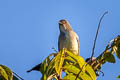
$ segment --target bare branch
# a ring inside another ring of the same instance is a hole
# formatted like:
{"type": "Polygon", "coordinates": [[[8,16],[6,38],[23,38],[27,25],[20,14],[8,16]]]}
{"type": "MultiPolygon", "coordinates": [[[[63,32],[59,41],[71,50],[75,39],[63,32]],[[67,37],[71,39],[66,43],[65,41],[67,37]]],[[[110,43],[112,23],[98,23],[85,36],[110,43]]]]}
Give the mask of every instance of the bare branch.
{"type": "Polygon", "coordinates": [[[92,57],[94,56],[94,52],[96,44],[96,42],[99,30],[101,23],[101,22],[104,17],[108,12],[107,10],[102,16],[99,21],[99,22],[96,34],[93,46],[92,51],[91,60],[92,62],[92,57]]]}
{"type": "Polygon", "coordinates": [[[13,72],[14,76],[15,75],[22,80],[25,80],[17,74],[18,73],[13,72]]]}
{"type": "Polygon", "coordinates": [[[79,72],[76,77],[75,80],[77,80],[77,78],[78,78],[80,73],[82,72],[83,68],[87,66],[88,64],[89,63],[85,64],[84,64],[79,72]]]}
{"type": "MultiPolygon", "coordinates": [[[[95,47],[98,34],[101,22],[105,15],[106,14],[109,12],[107,10],[102,16],[99,21],[99,22],[96,34],[93,47],[92,52],[91,59],[90,57],[92,63],[92,58],[94,55],[94,51],[95,47]]],[[[76,80],[78,80],[76,79],[80,76],[79,75],[82,71],[83,67],[88,65],[88,62],[85,66],[84,64],[81,70],[77,75],[75,79],[76,80]]]]}

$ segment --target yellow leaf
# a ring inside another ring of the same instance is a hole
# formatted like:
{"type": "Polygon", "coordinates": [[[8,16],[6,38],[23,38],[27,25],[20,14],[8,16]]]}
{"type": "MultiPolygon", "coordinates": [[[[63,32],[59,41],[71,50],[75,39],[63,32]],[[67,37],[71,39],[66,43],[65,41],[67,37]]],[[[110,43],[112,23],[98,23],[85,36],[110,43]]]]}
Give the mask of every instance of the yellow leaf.
{"type": "Polygon", "coordinates": [[[92,67],[88,64],[87,63],[86,69],[87,73],[91,76],[92,80],[96,80],[96,75],[92,67]]]}
{"type": "Polygon", "coordinates": [[[64,55],[65,49],[63,49],[63,50],[59,52],[55,58],[55,69],[58,75],[60,75],[61,70],[63,63],[64,59],[64,55]]]}
{"type": "MultiPolygon", "coordinates": [[[[75,79],[78,74],[79,73],[80,72],[80,74],[79,74],[78,78],[84,80],[93,80],[90,75],[82,71],[81,72],[79,71],[81,70],[75,66],[70,64],[66,64],[63,68],[65,70],[70,73],[73,73],[75,77],[75,79]]],[[[72,77],[73,79],[72,75],[70,78],[72,77]]],[[[74,78],[73,80],[75,80],[74,78]]],[[[70,80],[71,80],[72,79],[70,79],[70,80]]]]}
{"type": "Polygon", "coordinates": [[[1,65],[0,68],[0,75],[3,79],[4,80],[8,80],[8,76],[6,72],[2,67],[1,65]]]}
{"type": "MultiPolygon", "coordinates": [[[[81,70],[82,68],[82,67],[86,64],[84,60],[81,56],[74,55],[74,54],[68,51],[66,51],[68,55],[74,59],[79,65],[81,70]]],[[[83,70],[84,70],[84,69],[83,68],[83,70]]]]}

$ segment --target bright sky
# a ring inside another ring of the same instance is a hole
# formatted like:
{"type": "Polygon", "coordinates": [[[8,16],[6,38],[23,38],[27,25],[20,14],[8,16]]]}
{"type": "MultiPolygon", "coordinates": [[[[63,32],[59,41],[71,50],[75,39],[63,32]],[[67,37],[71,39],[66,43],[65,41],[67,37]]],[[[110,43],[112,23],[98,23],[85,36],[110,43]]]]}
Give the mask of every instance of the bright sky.
{"type": "MultiPolygon", "coordinates": [[[[19,75],[26,80],[40,80],[41,74],[37,72],[26,73],[27,70],[38,64],[44,60],[49,54],[53,52],[52,47],[56,48],[57,49],[58,44],[57,44],[59,32],[58,23],[59,20],[63,19],[67,19],[70,23],[75,32],[78,34],[80,42],[80,54],[84,59],[91,56],[91,53],[94,39],[98,23],[100,18],[105,11],[109,12],[104,18],[102,22],[98,37],[94,56],[98,56],[104,49],[107,43],[118,35],[120,35],[120,1],[118,0],[66,0],[0,0],[0,64],[6,65],[19,75]]],[[[116,62],[114,65],[110,63],[103,65],[102,71],[105,73],[104,77],[100,76],[97,80],[116,80],[117,75],[120,75],[120,61],[116,57],[116,62]]]]}

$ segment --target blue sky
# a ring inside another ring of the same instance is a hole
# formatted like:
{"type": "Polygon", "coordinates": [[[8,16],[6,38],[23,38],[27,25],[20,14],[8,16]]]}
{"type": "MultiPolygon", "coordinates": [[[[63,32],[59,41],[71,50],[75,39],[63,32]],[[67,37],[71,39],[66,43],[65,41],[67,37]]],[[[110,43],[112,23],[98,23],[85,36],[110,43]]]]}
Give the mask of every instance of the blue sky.
{"type": "MultiPolygon", "coordinates": [[[[120,35],[120,9],[119,11],[120,5],[120,1],[118,0],[65,0],[0,0],[0,64],[3,64],[7,66],[26,80],[39,80],[41,76],[40,72],[36,72],[26,73],[26,69],[27,70],[38,64],[44,60],[49,54],[53,52],[52,47],[54,47],[57,49],[58,44],[57,44],[59,32],[58,23],[59,20],[63,19],[67,19],[70,23],[75,32],[77,33],[79,37],[80,47],[80,54],[84,59],[91,56],[91,52],[93,44],[94,38],[99,20],[102,15],[105,11],[109,12],[104,18],[102,22],[98,37],[94,56],[98,56],[104,49],[107,43],[118,35],[120,35]]],[[[115,65],[108,63],[104,65],[103,66],[102,70],[106,76],[102,77],[101,74],[98,80],[116,80],[116,76],[120,74],[120,61],[116,57],[116,61],[115,65]]]]}

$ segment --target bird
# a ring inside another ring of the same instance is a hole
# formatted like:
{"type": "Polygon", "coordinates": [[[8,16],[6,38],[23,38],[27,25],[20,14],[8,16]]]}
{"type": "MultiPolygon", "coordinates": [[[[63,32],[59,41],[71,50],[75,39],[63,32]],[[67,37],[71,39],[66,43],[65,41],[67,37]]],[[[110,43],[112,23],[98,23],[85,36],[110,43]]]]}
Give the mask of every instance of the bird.
{"type": "Polygon", "coordinates": [[[59,28],[60,34],[58,40],[58,49],[59,51],[63,49],[64,48],[76,55],[78,56],[79,54],[79,38],[76,32],[74,32],[71,26],[67,20],[63,19],[59,21],[59,28]]]}
{"type": "MultiPolygon", "coordinates": [[[[79,40],[78,36],[73,30],[68,21],[64,19],[63,19],[59,21],[59,27],[60,33],[58,41],[58,47],[59,51],[63,49],[64,48],[73,53],[76,55],[79,55],[79,40]]],[[[26,72],[30,72],[34,70],[36,71],[40,71],[41,69],[41,63],[37,65],[31,69],[26,72]]]]}

